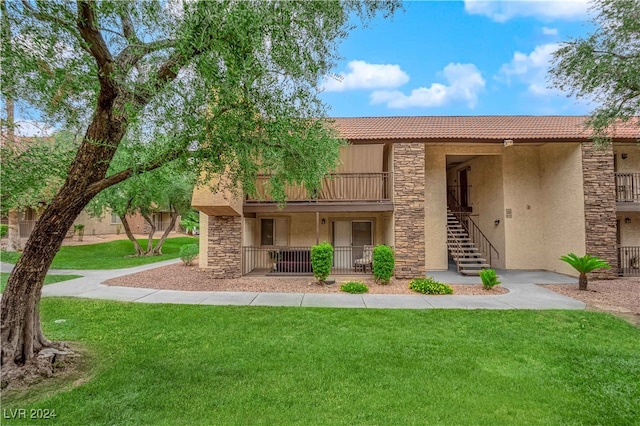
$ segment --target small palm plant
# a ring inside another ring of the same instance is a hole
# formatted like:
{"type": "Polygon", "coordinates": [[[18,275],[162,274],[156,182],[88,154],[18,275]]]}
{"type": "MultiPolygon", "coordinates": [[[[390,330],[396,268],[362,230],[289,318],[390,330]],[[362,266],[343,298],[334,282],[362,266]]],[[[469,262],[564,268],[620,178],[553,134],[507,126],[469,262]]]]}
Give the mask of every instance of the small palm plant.
{"type": "Polygon", "coordinates": [[[568,253],[570,254],[561,256],[560,259],[573,267],[579,274],[579,290],[587,290],[587,274],[598,268],[608,269],[611,267],[608,262],[597,257],[586,254],[582,258],[573,253],[568,253]]]}

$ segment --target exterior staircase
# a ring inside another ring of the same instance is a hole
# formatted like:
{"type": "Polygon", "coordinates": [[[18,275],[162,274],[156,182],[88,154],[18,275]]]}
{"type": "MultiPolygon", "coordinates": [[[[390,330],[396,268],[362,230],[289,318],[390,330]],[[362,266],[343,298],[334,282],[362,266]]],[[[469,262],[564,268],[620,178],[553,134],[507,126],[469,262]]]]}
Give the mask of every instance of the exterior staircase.
{"type": "Polygon", "coordinates": [[[469,236],[467,229],[463,226],[456,215],[448,208],[447,211],[447,243],[448,251],[455,262],[458,270],[463,275],[478,275],[480,270],[491,267],[490,262],[487,261],[486,257],[476,246],[476,245],[469,236]]]}

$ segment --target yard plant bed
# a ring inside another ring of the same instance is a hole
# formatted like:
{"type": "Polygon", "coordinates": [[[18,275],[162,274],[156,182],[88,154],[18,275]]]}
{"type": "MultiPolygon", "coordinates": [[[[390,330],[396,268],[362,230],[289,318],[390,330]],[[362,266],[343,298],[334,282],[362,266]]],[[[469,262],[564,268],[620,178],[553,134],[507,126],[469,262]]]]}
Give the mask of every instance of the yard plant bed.
{"type": "MultiPolygon", "coordinates": [[[[420,294],[408,289],[409,280],[402,280],[392,279],[388,285],[382,285],[376,284],[370,275],[356,275],[340,277],[336,277],[336,283],[332,285],[318,285],[316,280],[311,276],[281,276],[277,277],[247,276],[237,279],[213,279],[207,271],[201,269],[197,266],[185,266],[181,264],[175,264],[105,281],[105,285],[132,287],[176,290],[191,291],[236,291],[259,292],[316,293],[341,293],[340,285],[349,281],[361,281],[369,287],[369,294],[420,294]]],[[[483,289],[481,284],[475,285],[452,285],[455,295],[497,295],[507,293],[508,290],[498,286],[490,290],[483,289]]]]}
{"type": "MultiPolygon", "coordinates": [[[[635,424],[640,407],[640,330],[610,315],[586,311],[376,310],[168,305],[153,305],[105,301],[46,298],[42,302],[43,326],[48,337],[78,342],[92,353],[93,368],[85,378],[61,387],[64,392],[32,392],[28,395],[3,393],[3,409],[56,409],[55,423],[67,425],[150,424],[468,424],[512,425],[517,424],[635,424]]],[[[3,419],[3,424],[25,424],[24,420],[3,419]]]]}

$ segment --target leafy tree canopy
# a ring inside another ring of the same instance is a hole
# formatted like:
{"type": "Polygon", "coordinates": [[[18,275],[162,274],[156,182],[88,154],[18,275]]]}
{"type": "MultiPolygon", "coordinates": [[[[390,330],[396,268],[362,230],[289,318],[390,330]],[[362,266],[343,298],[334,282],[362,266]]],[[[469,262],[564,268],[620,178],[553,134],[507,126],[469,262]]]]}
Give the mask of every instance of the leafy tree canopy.
{"type": "Polygon", "coordinates": [[[589,122],[593,130],[594,139],[598,143],[606,143],[612,135],[616,122],[627,121],[640,114],[640,0],[595,0],[592,5],[593,19],[596,29],[590,36],[565,42],[554,54],[551,76],[552,86],[578,97],[593,100],[599,104],[593,112],[589,122]]]}
{"type": "MultiPolygon", "coordinates": [[[[231,182],[241,182],[250,193],[258,167],[272,174],[276,197],[284,183],[303,182],[313,188],[325,171],[333,166],[341,143],[320,119],[326,116],[326,109],[318,98],[320,78],[329,73],[337,58],[337,43],[348,35],[356,15],[365,23],[379,12],[390,16],[398,7],[398,2],[350,1],[335,2],[315,1],[116,1],[84,2],[24,0],[6,3],[7,25],[11,32],[11,43],[4,43],[1,78],[3,95],[16,100],[24,110],[37,109],[41,120],[61,128],[86,128],[105,94],[117,94],[110,121],[126,123],[126,139],[137,155],[119,170],[112,169],[94,188],[105,188],[132,175],[172,160],[210,175],[227,171],[231,182]]],[[[108,148],[120,142],[108,140],[92,141],[108,148]]]]}

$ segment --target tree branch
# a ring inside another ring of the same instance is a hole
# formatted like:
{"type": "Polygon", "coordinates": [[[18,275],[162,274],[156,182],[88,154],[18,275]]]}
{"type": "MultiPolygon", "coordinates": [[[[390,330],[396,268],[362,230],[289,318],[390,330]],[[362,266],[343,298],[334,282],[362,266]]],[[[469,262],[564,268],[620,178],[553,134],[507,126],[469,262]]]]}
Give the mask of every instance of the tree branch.
{"type": "Polygon", "coordinates": [[[622,60],[626,60],[635,59],[637,55],[624,55],[613,52],[598,50],[594,49],[593,52],[594,54],[609,55],[610,55],[617,58],[622,60]]]}
{"type": "Polygon", "coordinates": [[[85,41],[82,37],[77,31],[76,27],[73,23],[64,21],[64,20],[56,16],[50,15],[45,13],[40,10],[35,9],[27,0],[22,0],[23,7],[31,13],[33,17],[40,21],[53,23],[59,25],[64,28],[77,39],[80,43],[80,47],[87,53],[92,53],[87,47],[85,41]]]}
{"type": "Polygon", "coordinates": [[[80,34],[87,45],[92,55],[95,59],[99,69],[99,76],[102,86],[104,79],[112,79],[113,67],[113,58],[100,32],[96,26],[96,18],[93,6],[86,1],[82,0],[78,0],[78,20],[77,24],[80,34]]]}
{"type": "Polygon", "coordinates": [[[131,42],[132,41],[136,43],[141,43],[135,32],[134,26],[130,15],[128,11],[121,10],[119,14],[120,15],[123,32],[126,39],[131,42]]]}
{"type": "Polygon", "coordinates": [[[118,54],[116,58],[117,63],[122,69],[126,71],[137,64],[140,59],[146,55],[155,51],[173,47],[176,41],[172,39],[164,39],[142,44],[140,41],[129,45],[118,54]]]}

